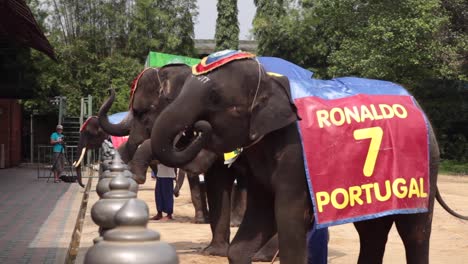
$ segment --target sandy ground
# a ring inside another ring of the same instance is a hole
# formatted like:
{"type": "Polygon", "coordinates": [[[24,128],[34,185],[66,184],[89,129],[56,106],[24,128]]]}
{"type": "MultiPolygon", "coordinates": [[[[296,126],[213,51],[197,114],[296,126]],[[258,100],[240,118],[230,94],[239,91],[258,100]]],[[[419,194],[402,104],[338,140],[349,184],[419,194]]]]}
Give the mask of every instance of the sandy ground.
{"type": "MultiPolygon", "coordinates": [[[[184,184],[180,197],[175,199],[174,220],[169,222],[150,221],[148,227],[161,233],[161,239],[175,247],[181,264],[201,264],[228,263],[227,258],[206,256],[200,254],[200,250],[207,246],[211,238],[211,232],[208,224],[197,224],[191,223],[194,214],[194,210],[190,200],[188,184],[184,184]]],[[[468,221],[462,221],[450,215],[436,202],[434,213],[430,255],[431,263],[449,263],[453,264],[468,263],[468,221]]],[[[328,263],[339,264],[357,263],[359,243],[358,235],[351,223],[330,228],[330,235],[328,263]]],[[[451,207],[461,214],[468,215],[468,176],[451,176],[441,175],[438,185],[445,200],[451,207]]],[[[97,181],[94,181],[90,192],[89,203],[84,223],[80,245],[80,252],[75,263],[83,263],[85,253],[92,244],[92,239],[98,235],[96,226],[92,221],[90,215],[91,206],[98,200],[95,191],[95,185],[97,181]]],[[[383,263],[405,263],[404,248],[394,226],[390,233],[383,263]]],[[[155,181],[148,177],[146,184],[140,187],[138,197],[148,204],[150,211],[150,216],[154,215],[156,211],[154,199],[154,189],[155,181]]],[[[231,233],[233,237],[238,228],[232,228],[231,233]]],[[[279,263],[278,259],[275,263],[279,263]]]]}
{"type": "MultiPolygon", "coordinates": [[[[203,256],[198,252],[203,248],[208,245],[211,235],[208,224],[195,224],[191,223],[194,212],[190,199],[188,185],[184,185],[180,197],[175,199],[175,220],[168,222],[162,222],[150,221],[149,227],[160,232],[163,240],[172,244],[177,250],[181,263],[199,264],[228,263],[227,258],[203,256]]],[[[468,263],[468,222],[457,219],[448,214],[440,205],[436,203],[434,213],[430,257],[431,263],[468,263]]],[[[351,223],[330,228],[329,256],[328,263],[356,263],[359,251],[359,241],[357,233],[351,223]]],[[[468,215],[468,177],[442,175],[439,179],[439,187],[444,198],[451,207],[461,214],[468,215]]],[[[383,263],[404,263],[404,248],[394,226],[390,234],[383,263]]],[[[138,196],[147,202],[151,216],[155,214],[154,191],[154,180],[148,180],[146,184],[140,188],[138,196]]],[[[231,233],[234,235],[237,229],[232,227],[231,233]]]]}

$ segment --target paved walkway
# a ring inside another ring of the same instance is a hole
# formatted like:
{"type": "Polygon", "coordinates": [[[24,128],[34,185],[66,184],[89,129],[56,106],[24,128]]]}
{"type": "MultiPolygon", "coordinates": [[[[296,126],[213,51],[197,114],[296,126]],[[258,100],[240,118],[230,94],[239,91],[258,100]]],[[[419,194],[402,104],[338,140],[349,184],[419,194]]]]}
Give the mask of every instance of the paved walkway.
{"type": "Polygon", "coordinates": [[[36,169],[30,168],[12,168],[0,170],[0,263],[64,263],[82,200],[84,189],[75,183],[53,183],[54,180],[38,179],[36,169]]]}

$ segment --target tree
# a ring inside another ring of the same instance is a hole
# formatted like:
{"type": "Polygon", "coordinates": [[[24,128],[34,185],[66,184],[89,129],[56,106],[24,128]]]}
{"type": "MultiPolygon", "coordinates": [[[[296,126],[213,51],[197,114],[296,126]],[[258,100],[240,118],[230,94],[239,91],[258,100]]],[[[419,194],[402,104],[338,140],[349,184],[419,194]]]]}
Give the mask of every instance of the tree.
{"type": "Polygon", "coordinates": [[[283,38],[277,36],[286,31],[280,29],[282,25],[280,20],[285,16],[286,12],[283,0],[254,0],[254,4],[256,5],[256,13],[253,22],[253,30],[254,36],[258,44],[257,48],[257,52],[262,55],[271,56],[278,56],[278,47],[282,47],[287,45],[282,45],[283,38]]]}
{"type": "Polygon", "coordinates": [[[467,2],[462,0],[404,0],[395,2],[390,0],[367,1],[359,0],[317,0],[287,1],[283,6],[285,12],[274,11],[276,1],[256,0],[257,12],[254,24],[254,32],[258,42],[259,53],[281,57],[314,71],[314,78],[330,78],[349,75],[393,81],[404,85],[416,96],[431,120],[432,118],[438,136],[443,158],[466,161],[466,150],[468,135],[466,120],[468,114],[466,100],[468,63],[467,2]]]}
{"type": "Polygon", "coordinates": [[[143,68],[144,60],[150,50],[186,55],[194,55],[193,30],[193,17],[197,15],[195,0],[122,0],[108,1],[76,0],[48,0],[41,6],[37,0],[31,0],[33,12],[38,14],[51,43],[55,48],[59,63],[52,63],[42,55],[32,51],[32,66],[35,71],[27,71],[36,73],[36,98],[23,103],[27,109],[37,109],[43,112],[50,110],[48,106],[49,98],[58,95],[68,96],[68,114],[78,115],[80,110],[80,98],[89,94],[94,96],[93,109],[98,109],[102,101],[107,95],[107,89],[112,86],[116,89],[117,98],[110,111],[124,111],[128,109],[129,89],[132,81],[143,68]]]}
{"type": "Polygon", "coordinates": [[[239,45],[239,28],[238,17],[237,0],[218,0],[217,7],[218,15],[216,23],[215,42],[216,45],[215,50],[223,50],[228,49],[237,50],[239,45]]]}
{"type": "Polygon", "coordinates": [[[193,22],[193,17],[197,15],[197,10],[195,0],[190,0],[186,1],[180,0],[135,0],[135,7],[130,26],[130,54],[138,58],[143,62],[150,50],[185,55],[194,55],[194,44],[193,39],[194,35],[193,22]]]}

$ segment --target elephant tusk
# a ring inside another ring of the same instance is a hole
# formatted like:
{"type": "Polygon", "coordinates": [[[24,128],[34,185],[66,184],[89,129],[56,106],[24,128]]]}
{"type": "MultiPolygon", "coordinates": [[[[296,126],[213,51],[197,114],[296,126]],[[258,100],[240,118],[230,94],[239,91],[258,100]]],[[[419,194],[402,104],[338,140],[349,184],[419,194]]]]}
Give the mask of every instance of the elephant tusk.
{"type": "Polygon", "coordinates": [[[82,150],[79,160],[75,162],[74,162],[73,166],[74,164],[74,167],[78,167],[82,161],[84,157],[86,151],[86,147],[85,146],[82,150]]]}

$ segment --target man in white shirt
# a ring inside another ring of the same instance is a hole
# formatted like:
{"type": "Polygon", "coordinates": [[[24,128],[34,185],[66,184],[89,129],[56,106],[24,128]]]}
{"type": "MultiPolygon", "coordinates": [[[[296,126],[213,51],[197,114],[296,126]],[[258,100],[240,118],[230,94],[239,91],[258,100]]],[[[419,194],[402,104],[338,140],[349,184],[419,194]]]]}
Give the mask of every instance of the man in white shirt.
{"type": "Polygon", "coordinates": [[[174,204],[173,191],[174,188],[173,183],[176,176],[174,169],[165,166],[161,164],[159,164],[156,178],[155,197],[157,213],[151,220],[172,220],[173,208],[174,204]],[[163,212],[167,214],[164,218],[163,216],[163,212]]]}

